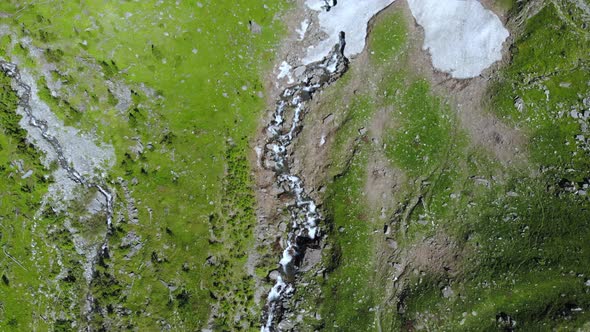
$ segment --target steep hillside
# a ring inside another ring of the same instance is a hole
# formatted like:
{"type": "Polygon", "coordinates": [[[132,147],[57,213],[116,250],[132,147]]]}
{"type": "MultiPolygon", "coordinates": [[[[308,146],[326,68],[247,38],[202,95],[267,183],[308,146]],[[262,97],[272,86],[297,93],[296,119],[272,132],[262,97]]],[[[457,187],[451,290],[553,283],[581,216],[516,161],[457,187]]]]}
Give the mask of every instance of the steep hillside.
{"type": "Polygon", "coordinates": [[[0,8],[0,331],[535,331],[590,330],[590,3],[586,0],[442,0],[72,1],[4,0],[0,8]]]}
{"type": "Polygon", "coordinates": [[[366,51],[351,61],[351,69],[340,81],[314,100],[294,151],[301,172],[318,200],[324,203],[326,237],[315,246],[321,255],[314,253],[304,262],[297,292],[288,305],[292,314],[287,319],[294,330],[377,331],[414,330],[474,330],[515,329],[534,330],[580,328],[588,321],[590,281],[588,259],[589,248],[588,154],[586,138],[590,101],[588,18],[584,3],[571,2],[485,3],[502,19],[511,36],[504,44],[502,60],[473,79],[455,78],[432,67],[431,55],[423,50],[424,30],[416,22],[407,3],[396,2],[373,21],[366,51]]]}

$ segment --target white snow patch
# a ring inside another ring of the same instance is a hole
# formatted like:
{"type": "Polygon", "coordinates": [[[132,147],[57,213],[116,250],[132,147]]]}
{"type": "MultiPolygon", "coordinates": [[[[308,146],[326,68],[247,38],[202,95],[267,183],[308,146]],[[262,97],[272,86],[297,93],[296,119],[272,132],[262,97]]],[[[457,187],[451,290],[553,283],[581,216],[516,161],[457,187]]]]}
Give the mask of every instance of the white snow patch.
{"type": "Polygon", "coordinates": [[[298,33],[300,41],[304,39],[308,29],[310,25],[310,23],[308,19],[305,19],[305,20],[301,22],[300,27],[299,29],[296,29],[297,34],[298,33]]]}
{"type": "Polygon", "coordinates": [[[289,78],[288,79],[288,83],[290,84],[294,82],[291,71],[292,67],[290,64],[285,61],[283,61],[279,67],[279,74],[277,75],[277,79],[289,78]]]}
{"type": "Polygon", "coordinates": [[[307,0],[306,3],[307,7],[315,11],[320,11],[324,10],[325,2],[324,0],[307,0]]]}
{"type": "Polygon", "coordinates": [[[475,0],[408,0],[411,11],[418,24],[424,28],[425,36],[423,49],[429,51],[432,58],[433,66],[437,69],[450,74],[455,78],[462,79],[475,77],[495,62],[502,59],[502,45],[509,35],[499,18],[492,12],[484,8],[480,2],[475,0]]]}
{"type": "Polygon", "coordinates": [[[326,3],[321,0],[307,0],[306,5],[311,9],[317,11],[321,11],[318,16],[321,29],[327,36],[327,39],[320,41],[317,45],[309,47],[306,56],[302,63],[306,65],[323,59],[339,41],[339,32],[344,31],[346,39],[345,55],[348,57],[361,53],[365,46],[365,41],[367,33],[367,25],[370,19],[376,14],[394,2],[396,0],[339,0],[336,6],[332,7],[329,11],[325,11],[322,7],[326,3]]]}

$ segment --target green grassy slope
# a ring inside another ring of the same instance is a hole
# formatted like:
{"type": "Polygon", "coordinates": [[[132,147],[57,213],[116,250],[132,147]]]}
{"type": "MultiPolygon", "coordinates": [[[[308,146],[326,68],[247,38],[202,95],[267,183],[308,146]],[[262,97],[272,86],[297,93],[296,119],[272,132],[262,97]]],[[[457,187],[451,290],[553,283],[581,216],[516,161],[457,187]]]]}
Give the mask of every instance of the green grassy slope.
{"type": "MultiPolygon", "coordinates": [[[[563,1],[557,6],[550,4],[529,20],[511,49],[513,59],[496,74],[484,102],[488,111],[525,134],[528,162],[503,165],[486,147],[473,144],[454,111],[441,92],[434,93],[426,80],[408,70],[406,26],[401,15],[390,12],[377,21],[369,40],[370,66],[367,72],[377,72],[371,80],[378,83],[355,87],[355,94],[366,96],[373,108],[390,109],[389,131],[382,137],[386,145],[378,146],[361,137],[354,139],[356,129],[370,124],[374,111],[348,129],[349,122],[343,120],[336,137],[332,167],[336,176],[326,192],[326,207],[331,224],[325,261],[328,272],[321,280],[323,294],[316,302],[321,304],[322,321],[312,325],[339,331],[379,330],[385,331],[418,329],[456,331],[511,329],[511,324],[504,321],[509,316],[521,330],[571,329],[583,326],[589,320],[590,288],[585,284],[589,279],[590,203],[587,197],[568,192],[567,187],[588,178],[588,149],[577,135],[583,134],[584,123],[569,114],[589,109],[582,100],[590,97],[589,56],[590,47],[588,35],[575,24],[582,20],[569,2],[563,1]],[[384,236],[382,223],[366,201],[366,158],[381,154],[386,156],[392,169],[407,179],[396,188],[397,211],[389,211],[394,234],[384,236]],[[436,268],[437,263],[424,264],[418,256],[427,252],[445,268],[436,268]],[[394,266],[406,266],[399,279],[393,280],[394,266]],[[396,241],[396,250],[386,246],[388,236],[396,241]],[[514,103],[524,101],[524,107],[520,112],[514,103]],[[450,254],[435,255],[442,250],[449,250],[450,254]],[[452,289],[452,293],[442,294],[445,287],[452,289]]],[[[330,112],[355,117],[359,109],[334,102],[330,112]]]]}
{"type": "MultiPolygon", "coordinates": [[[[24,181],[2,182],[4,195],[3,214],[3,247],[25,266],[21,270],[8,256],[3,259],[10,282],[2,285],[2,316],[0,330],[16,325],[26,329],[75,329],[88,323],[80,315],[85,293],[87,287],[94,297],[96,310],[89,323],[95,329],[124,329],[155,330],[168,327],[178,330],[196,330],[206,325],[212,306],[221,302],[214,324],[220,329],[248,328],[257,324],[258,314],[253,308],[253,285],[245,271],[245,253],[252,241],[253,199],[248,160],[248,140],[254,133],[260,112],[265,106],[262,74],[274,60],[274,47],[282,33],[283,26],[274,16],[286,6],[281,0],[259,3],[203,0],[167,2],[155,1],[74,2],[70,1],[33,2],[5,1],[0,4],[0,11],[9,14],[0,21],[8,27],[1,41],[2,57],[16,58],[36,77],[41,97],[66,124],[93,134],[116,149],[116,164],[109,173],[109,184],[117,191],[115,231],[109,241],[111,254],[99,262],[94,282],[87,286],[78,269],[82,258],[75,253],[63,222],[81,220],[74,209],[67,214],[33,216],[47,186],[41,174],[47,174],[33,157],[24,160],[27,167],[35,167],[35,176],[24,181]],[[66,282],[52,281],[58,251],[62,256],[61,263],[75,275],[66,282]],[[127,217],[123,182],[127,184],[136,203],[139,224],[127,217]],[[136,253],[124,239],[131,233],[142,245],[136,253]],[[130,89],[129,103],[122,105],[117,86],[130,89]],[[249,31],[249,20],[263,27],[260,35],[249,31]],[[26,253],[32,242],[38,244],[36,256],[26,253]],[[24,302],[23,289],[37,300],[24,302]],[[21,195],[23,185],[35,195],[21,195]],[[41,69],[48,64],[56,66],[48,73],[41,69]],[[48,278],[37,278],[33,271],[48,278]],[[138,141],[143,148],[137,152],[138,141]]],[[[2,138],[3,172],[10,172],[9,159],[20,158],[15,139],[6,133],[2,138]]],[[[79,225],[88,234],[105,227],[101,221],[79,225]]]]}

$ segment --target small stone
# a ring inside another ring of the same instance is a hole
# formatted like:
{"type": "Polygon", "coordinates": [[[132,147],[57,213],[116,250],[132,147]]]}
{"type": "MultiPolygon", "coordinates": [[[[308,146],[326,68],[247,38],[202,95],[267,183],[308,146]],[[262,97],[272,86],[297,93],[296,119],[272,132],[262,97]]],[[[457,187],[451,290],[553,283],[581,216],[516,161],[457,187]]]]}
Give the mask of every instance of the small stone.
{"type": "Polygon", "coordinates": [[[396,241],[392,239],[387,239],[387,243],[390,248],[396,250],[398,247],[398,245],[396,241]]]}
{"type": "Polygon", "coordinates": [[[293,71],[293,75],[298,78],[303,76],[305,73],[306,67],[304,66],[297,66],[293,71]]]}
{"type": "Polygon", "coordinates": [[[287,228],[287,224],[283,222],[279,224],[279,231],[283,233],[286,232],[287,228]]]}
{"type": "MultiPolygon", "coordinates": [[[[278,326],[278,330],[283,331],[289,331],[294,329],[295,328],[295,324],[292,322],[288,320],[284,320],[280,322],[278,326]]],[[[286,303],[282,305],[285,307],[288,305],[288,303],[286,303]]]]}
{"type": "Polygon", "coordinates": [[[26,179],[30,177],[33,173],[33,171],[32,170],[28,170],[25,174],[21,176],[21,179],[26,179]]]}
{"type": "Polygon", "coordinates": [[[305,272],[309,271],[314,267],[321,262],[322,255],[322,251],[318,249],[307,249],[300,268],[300,271],[305,272]]]}
{"type": "Polygon", "coordinates": [[[454,296],[454,292],[450,286],[445,286],[442,290],[442,294],[444,298],[450,298],[454,296]]]}
{"type": "Polygon", "coordinates": [[[262,33],[262,27],[254,21],[250,20],[252,21],[249,21],[249,26],[250,32],[254,34],[258,34],[262,33]]]}
{"type": "Polygon", "coordinates": [[[525,104],[522,98],[521,97],[517,97],[514,104],[516,108],[519,112],[522,112],[524,110],[525,104]]]}
{"type": "Polygon", "coordinates": [[[276,281],[278,278],[280,274],[278,270],[274,270],[272,271],[268,274],[268,278],[273,281],[276,281]]]}

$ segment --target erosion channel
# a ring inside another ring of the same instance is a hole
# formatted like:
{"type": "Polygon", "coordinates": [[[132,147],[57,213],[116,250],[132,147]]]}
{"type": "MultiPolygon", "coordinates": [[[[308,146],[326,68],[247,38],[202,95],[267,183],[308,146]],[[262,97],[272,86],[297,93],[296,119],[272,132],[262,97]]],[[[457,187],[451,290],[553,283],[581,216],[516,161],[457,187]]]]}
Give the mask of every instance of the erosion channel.
{"type": "Polygon", "coordinates": [[[293,294],[295,290],[297,269],[304,256],[307,247],[317,241],[321,234],[318,225],[321,219],[321,215],[317,208],[316,202],[307,195],[302,179],[291,172],[289,165],[289,147],[297,135],[306,112],[306,102],[312,98],[314,94],[337,80],[348,69],[348,59],[344,56],[345,36],[341,31],[339,42],[327,56],[322,61],[313,63],[306,66],[302,81],[285,89],[281,94],[276,106],[270,125],[266,128],[268,137],[264,157],[275,173],[278,186],[284,189],[293,198],[288,207],[291,219],[291,223],[286,245],[279,263],[281,268],[275,284],[268,295],[263,317],[264,324],[261,331],[274,331],[274,326],[280,321],[284,309],[282,303],[293,294]],[[286,121],[287,114],[291,115],[290,121],[286,121]]]}

